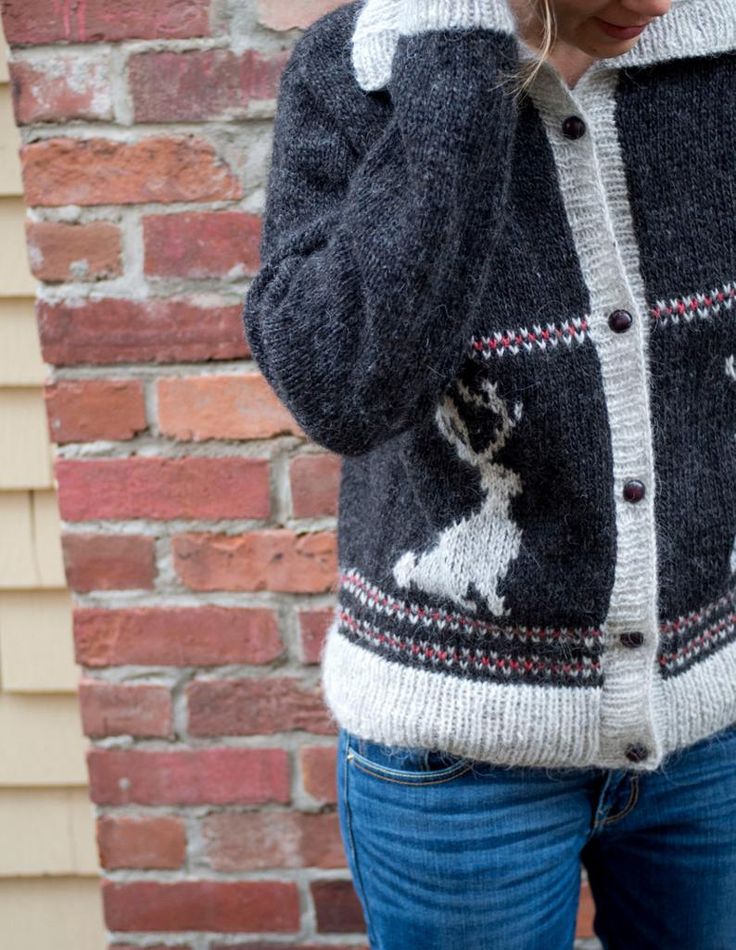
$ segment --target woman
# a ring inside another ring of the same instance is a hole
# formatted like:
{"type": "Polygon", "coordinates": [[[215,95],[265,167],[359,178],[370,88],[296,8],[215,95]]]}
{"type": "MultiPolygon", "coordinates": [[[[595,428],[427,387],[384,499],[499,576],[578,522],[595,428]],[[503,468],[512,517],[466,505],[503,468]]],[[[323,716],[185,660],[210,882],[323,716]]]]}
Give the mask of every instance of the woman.
{"type": "Polygon", "coordinates": [[[321,17],[299,40],[281,81],[262,240],[262,265],[245,301],[244,324],[255,361],[310,438],[343,457],[340,495],[338,601],[322,654],[323,693],[339,728],[337,777],[341,831],[373,948],[556,950],[572,945],[582,859],[596,903],[595,929],[606,948],[720,950],[736,946],[736,441],[736,152],[732,130],[736,104],[736,0],[359,0],[321,17]]]}

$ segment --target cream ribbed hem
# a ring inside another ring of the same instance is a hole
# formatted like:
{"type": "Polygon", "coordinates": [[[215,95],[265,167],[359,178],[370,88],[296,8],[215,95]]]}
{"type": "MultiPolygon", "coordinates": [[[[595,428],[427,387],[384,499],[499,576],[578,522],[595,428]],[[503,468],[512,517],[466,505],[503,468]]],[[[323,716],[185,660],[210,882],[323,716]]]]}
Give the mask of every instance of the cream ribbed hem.
{"type": "Polygon", "coordinates": [[[597,767],[649,771],[660,765],[665,755],[699,741],[736,722],[736,643],[730,644],[677,676],[654,679],[652,700],[659,754],[635,765],[624,757],[622,744],[616,753],[605,752],[601,740],[601,689],[490,683],[414,668],[382,658],[363,647],[353,643],[337,630],[337,620],[333,620],[323,645],[321,675],[324,700],[336,723],[359,737],[386,744],[440,748],[459,755],[501,765],[547,767],[597,767]]]}

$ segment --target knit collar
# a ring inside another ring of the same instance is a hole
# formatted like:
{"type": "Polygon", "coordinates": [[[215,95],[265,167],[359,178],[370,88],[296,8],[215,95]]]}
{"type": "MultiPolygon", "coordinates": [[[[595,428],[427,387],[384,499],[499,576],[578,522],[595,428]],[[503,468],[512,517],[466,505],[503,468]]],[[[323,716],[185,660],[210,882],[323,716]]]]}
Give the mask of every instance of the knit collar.
{"type": "MultiPolygon", "coordinates": [[[[604,62],[611,67],[637,66],[686,57],[712,55],[736,49],[736,0],[673,0],[672,8],[665,15],[658,17],[648,26],[634,46],[623,54],[605,58],[604,62]]],[[[374,90],[384,87],[390,79],[393,54],[398,34],[395,24],[398,6],[403,0],[359,0],[359,9],[352,36],[352,62],[357,81],[363,89],[374,90]]],[[[514,19],[506,0],[483,0],[487,21],[503,32],[514,34],[514,19]]],[[[530,47],[517,36],[522,59],[534,55],[530,47]]],[[[462,7],[462,0],[443,1],[438,9],[445,10],[455,2],[462,7]]],[[[432,0],[424,0],[431,8],[432,0]]]]}

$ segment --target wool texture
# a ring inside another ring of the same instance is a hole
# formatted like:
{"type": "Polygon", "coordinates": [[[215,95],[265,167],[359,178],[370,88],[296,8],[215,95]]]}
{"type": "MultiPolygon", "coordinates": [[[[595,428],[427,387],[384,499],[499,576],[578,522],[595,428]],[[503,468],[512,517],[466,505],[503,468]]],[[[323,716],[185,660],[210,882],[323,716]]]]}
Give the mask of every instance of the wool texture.
{"type": "Polygon", "coordinates": [[[337,723],[371,742],[442,749],[472,759],[514,765],[654,769],[670,753],[736,722],[736,155],[731,128],[736,108],[736,0],[677,0],[623,56],[598,59],[572,88],[545,62],[526,97],[514,100],[510,77],[521,62],[536,54],[517,36],[506,0],[355,0],[317,19],[299,38],[281,77],[261,238],[261,266],[244,299],[243,327],[255,362],[310,439],[342,457],[338,518],[339,593],[321,656],[324,697],[337,723]]]}

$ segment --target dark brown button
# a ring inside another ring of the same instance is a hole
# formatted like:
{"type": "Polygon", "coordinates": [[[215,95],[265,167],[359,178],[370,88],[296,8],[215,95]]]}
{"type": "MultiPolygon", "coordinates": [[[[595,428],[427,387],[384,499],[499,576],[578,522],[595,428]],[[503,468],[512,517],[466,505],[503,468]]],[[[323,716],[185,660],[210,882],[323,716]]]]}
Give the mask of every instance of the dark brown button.
{"type": "Polygon", "coordinates": [[[570,115],[563,120],[562,125],[562,131],[565,136],[570,139],[578,139],[586,132],[586,125],[582,118],[576,115],[570,115]]]}
{"type": "Polygon", "coordinates": [[[634,762],[640,762],[646,759],[649,755],[649,751],[647,747],[640,743],[633,743],[626,746],[625,755],[628,760],[634,762]]]}
{"type": "Polygon", "coordinates": [[[619,333],[624,332],[629,329],[632,324],[633,320],[631,313],[623,309],[616,309],[609,314],[608,322],[611,329],[615,332],[619,333]]]}
{"type": "Polygon", "coordinates": [[[639,631],[629,631],[621,634],[620,641],[624,646],[631,648],[638,647],[642,645],[644,641],[643,633],[639,631]]]}
{"type": "Polygon", "coordinates": [[[623,491],[624,498],[628,501],[635,502],[640,500],[644,497],[645,491],[645,487],[643,482],[637,479],[630,479],[624,484],[623,491]]]}

